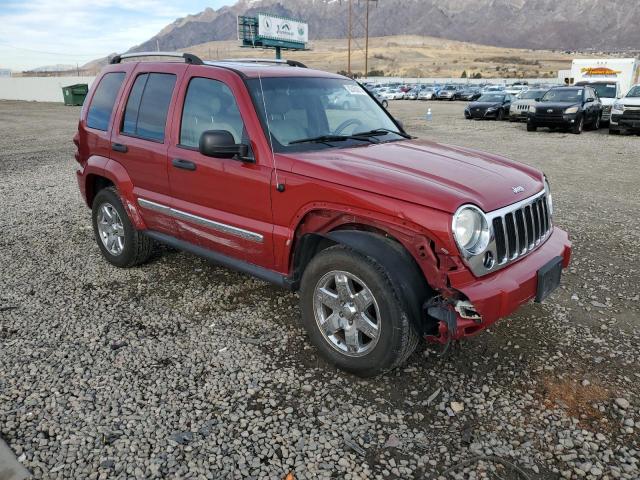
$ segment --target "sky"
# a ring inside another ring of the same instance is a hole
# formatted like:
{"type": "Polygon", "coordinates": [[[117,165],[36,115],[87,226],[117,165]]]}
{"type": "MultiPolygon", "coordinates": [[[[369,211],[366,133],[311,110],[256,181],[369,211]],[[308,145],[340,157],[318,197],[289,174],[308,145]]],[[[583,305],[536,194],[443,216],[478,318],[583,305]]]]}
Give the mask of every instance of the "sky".
{"type": "Polygon", "coordinates": [[[79,65],[114,52],[120,53],[150,38],[177,18],[197,13],[208,7],[216,9],[235,3],[235,0],[45,0],[0,0],[0,67],[19,71],[42,66],[61,64],[79,65]]]}

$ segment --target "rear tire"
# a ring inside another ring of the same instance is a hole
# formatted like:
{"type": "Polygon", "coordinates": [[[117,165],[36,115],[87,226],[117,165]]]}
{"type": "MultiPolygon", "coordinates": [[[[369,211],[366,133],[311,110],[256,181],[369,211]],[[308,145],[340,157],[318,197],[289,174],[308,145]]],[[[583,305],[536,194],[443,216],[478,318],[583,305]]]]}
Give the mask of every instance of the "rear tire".
{"type": "Polygon", "coordinates": [[[363,377],[373,376],[403,364],[415,349],[419,338],[401,301],[402,292],[398,292],[384,268],[375,259],[360,254],[342,245],[337,245],[324,250],[315,256],[306,268],[302,277],[300,297],[303,324],[312,342],[326,360],[344,370],[363,377]],[[362,314],[368,322],[362,322],[362,314]]]}
{"type": "Polygon", "coordinates": [[[100,190],[94,199],[92,206],[92,222],[96,241],[105,259],[114,265],[123,268],[127,268],[142,264],[152,256],[155,242],[141,232],[137,231],[131,222],[124,208],[116,187],[110,187],[100,190]]]}

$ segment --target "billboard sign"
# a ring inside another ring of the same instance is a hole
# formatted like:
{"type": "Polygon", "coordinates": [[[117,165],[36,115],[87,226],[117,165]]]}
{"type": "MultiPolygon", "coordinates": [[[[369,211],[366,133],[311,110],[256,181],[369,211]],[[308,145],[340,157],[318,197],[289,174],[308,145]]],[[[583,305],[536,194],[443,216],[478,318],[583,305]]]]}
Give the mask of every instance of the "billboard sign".
{"type": "Polygon", "coordinates": [[[270,15],[258,14],[258,36],[262,38],[304,44],[308,42],[308,24],[296,20],[270,15]]]}

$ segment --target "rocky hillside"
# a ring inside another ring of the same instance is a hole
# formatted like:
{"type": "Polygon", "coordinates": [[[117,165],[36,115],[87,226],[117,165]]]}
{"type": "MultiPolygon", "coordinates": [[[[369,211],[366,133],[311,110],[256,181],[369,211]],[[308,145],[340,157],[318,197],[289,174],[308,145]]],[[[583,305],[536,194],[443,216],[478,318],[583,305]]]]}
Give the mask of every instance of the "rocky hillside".
{"type": "MultiPolygon", "coordinates": [[[[575,0],[569,1],[547,0],[381,0],[371,2],[370,36],[384,36],[408,34],[430,36],[505,47],[583,50],[587,49],[610,50],[637,48],[640,43],[640,11],[637,0],[575,0]]],[[[310,35],[312,39],[345,38],[347,30],[347,0],[241,0],[234,5],[216,10],[209,8],[200,13],[176,20],[146,42],[133,48],[132,51],[157,50],[175,50],[211,41],[236,39],[236,15],[249,15],[264,12],[304,19],[310,23],[310,35]]],[[[354,17],[362,19],[365,2],[353,0],[354,17]]],[[[355,34],[362,34],[362,24],[355,20],[354,24],[355,34]]]]}

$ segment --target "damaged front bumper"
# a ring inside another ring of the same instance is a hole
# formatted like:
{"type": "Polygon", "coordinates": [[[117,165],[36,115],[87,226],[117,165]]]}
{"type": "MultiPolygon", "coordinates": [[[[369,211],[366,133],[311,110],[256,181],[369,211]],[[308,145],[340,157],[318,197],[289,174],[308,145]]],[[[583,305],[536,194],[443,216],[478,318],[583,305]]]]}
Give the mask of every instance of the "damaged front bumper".
{"type": "Polygon", "coordinates": [[[561,257],[562,269],[569,265],[571,254],[571,243],[566,232],[558,228],[554,228],[553,232],[546,242],[528,255],[504,269],[481,278],[474,277],[469,271],[450,272],[449,277],[451,288],[460,293],[459,298],[451,299],[439,297],[425,304],[424,312],[431,322],[436,321],[438,326],[436,334],[425,336],[429,341],[443,343],[473,335],[488,327],[499,319],[510,315],[522,305],[536,298],[538,287],[538,272],[556,257],[561,257]]]}

